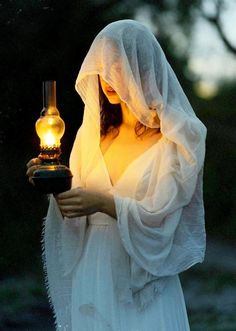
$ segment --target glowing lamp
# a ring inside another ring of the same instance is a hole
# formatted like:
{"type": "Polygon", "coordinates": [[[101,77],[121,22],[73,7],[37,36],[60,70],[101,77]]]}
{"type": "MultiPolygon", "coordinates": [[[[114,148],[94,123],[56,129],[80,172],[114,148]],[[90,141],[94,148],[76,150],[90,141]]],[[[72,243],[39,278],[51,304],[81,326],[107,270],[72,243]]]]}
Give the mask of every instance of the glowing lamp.
{"type": "Polygon", "coordinates": [[[40,114],[40,118],[37,120],[35,125],[37,134],[40,139],[40,153],[38,157],[41,159],[42,163],[38,169],[33,173],[33,180],[37,189],[43,193],[59,193],[70,189],[71,185],[72,175],[69,169],[64,165],[60,164],[60,159],[61,151],[60,147],[61,143],[60,141],[65,131],[65,125],[56,106],[56,81],[47,81],[43,83],[43,109],[40,114]]]}

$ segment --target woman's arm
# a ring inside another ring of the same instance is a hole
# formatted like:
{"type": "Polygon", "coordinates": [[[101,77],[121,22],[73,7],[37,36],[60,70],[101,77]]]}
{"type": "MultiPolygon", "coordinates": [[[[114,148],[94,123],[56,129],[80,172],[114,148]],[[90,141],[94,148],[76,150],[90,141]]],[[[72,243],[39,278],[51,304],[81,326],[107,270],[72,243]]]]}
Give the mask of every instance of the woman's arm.
{"type": "Polygon", "coordinates": [[[113,195],[109,194],[101,194],[101,212],[105,213],[110,216],[116,219],[117,219],[116,209],[115,207],[115,203],[113,195]]]}
{"type": "MultiPolygon", "coordinates": [[[[84,189],[79,187],[75,189],[61,193],[55,196],[56,199],[63,216],[65,216],[69,218],[82,216],[89,215],[96,212],[102,212],[116,219],[116,212],[114,200],[113,195],[100,192],[92,191],[84,189]]],[[[27,175],[30,183],[34,184],[32,178],[34,171],[37,170],[42,161],[38,158],[34,158],[27,163],[27,175]]]]}
{"type": "Polygon", "coordinates": [[[79,217],[92,214],[98,212],[102,212],[116,219],[116,212],[114,199],[112,195],[100,192],[92,191],[79,187],[56,195],[55,197],[62,214],[64,216],[69,217],[67,218],[79,217]]]}

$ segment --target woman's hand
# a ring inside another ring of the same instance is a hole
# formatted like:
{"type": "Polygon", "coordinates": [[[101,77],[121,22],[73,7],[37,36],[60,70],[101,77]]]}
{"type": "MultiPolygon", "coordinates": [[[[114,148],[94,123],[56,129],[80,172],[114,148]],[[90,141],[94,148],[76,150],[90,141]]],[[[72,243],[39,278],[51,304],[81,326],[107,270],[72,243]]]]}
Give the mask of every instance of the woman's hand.
{"type": "Polygon", "coordinates": [[[26,168],[27,166],[27,170],[26,174],[28,177],[30,183],[34,185],[34,183],[32,179],[34,171],[38,169],[42,162],[41,159],[37,158],[34,158],[32,159],[27,163],[26,168]]]}
{"type": "Polygon", "coordinates": [[[89,215],[98,212],[103,212],[115,218],[116,216],[114,200],[112,195],[105,194],[98,192],[92,191],[85,189],[79,187],[56,195],[55,197],[62,214],[64,216],[69,218],[78,217],[89,215]]]}

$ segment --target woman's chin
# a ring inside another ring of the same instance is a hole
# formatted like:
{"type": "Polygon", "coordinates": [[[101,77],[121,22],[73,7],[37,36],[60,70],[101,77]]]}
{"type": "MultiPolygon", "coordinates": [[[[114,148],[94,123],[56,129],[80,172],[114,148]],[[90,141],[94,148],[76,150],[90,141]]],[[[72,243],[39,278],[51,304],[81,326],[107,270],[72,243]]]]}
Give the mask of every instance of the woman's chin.
{"type": "Polygon", "coordinates": [[[120,104],[120,100],[118,96],[117,95],[115,96],[107,96],[107,98],[110,104],[120,104]]]}

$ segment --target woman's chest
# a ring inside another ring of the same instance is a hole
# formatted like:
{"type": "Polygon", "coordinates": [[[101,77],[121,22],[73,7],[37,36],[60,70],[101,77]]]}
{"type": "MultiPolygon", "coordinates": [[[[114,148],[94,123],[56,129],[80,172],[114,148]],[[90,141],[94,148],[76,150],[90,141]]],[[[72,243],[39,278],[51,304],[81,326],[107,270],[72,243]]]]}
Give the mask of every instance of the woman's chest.
{"type": "MultiPolygon", "coordinates": [[[[142,153],[135,145],[129,144],[124,145],[120,145],[116,143],[108,149],[106,153],[103,155],[103,159],[108,173],[111,181],[112,185],[115,185],[119,180],[132,164],[132,163],[140,157],[141,157],[142,153]]],[[[137,171],[135,170],[139,171],[134,166],[132,172],[137,171]]]]}
{"type": "MultiPolygon", "coordinates": [[[[98,157],[96,162],[93,168],[88,175],[86,181],[86,187],[93,190],[98,190],[104,192],[116,193],[121,196],[135,198],[138,200],[141,200],[156,180],[158,171],[158,165],[159,161],[160,149],[158,145],[155,145],[139,157],[134,160],[125,168],[123,172],[115,183],[115,184],[112,183],[109,172],[101,151],[98,153],[98,157]],[[152,183],[150,186],[150,181],[152,183]]],[[[114,162],[114,166],[120,162],[119,158],[116,158],[116,162],[114,162]]]]}
{"type": "Polygon", "coordinates": [[[136,172],[139,174],[145,167],[145,162],[142,164],[141,160],[155,155],[150,155],[153,148],[157,142],[157,138],[151,139],[138,140],[126,139],[122,139],[122,137],[119,137],[112,141],[102,141],[100,146],[103,159],[104,163],[112,185],[116,185],[119,181],[126,173],[132,167],[132,173],[136,172]]]}

